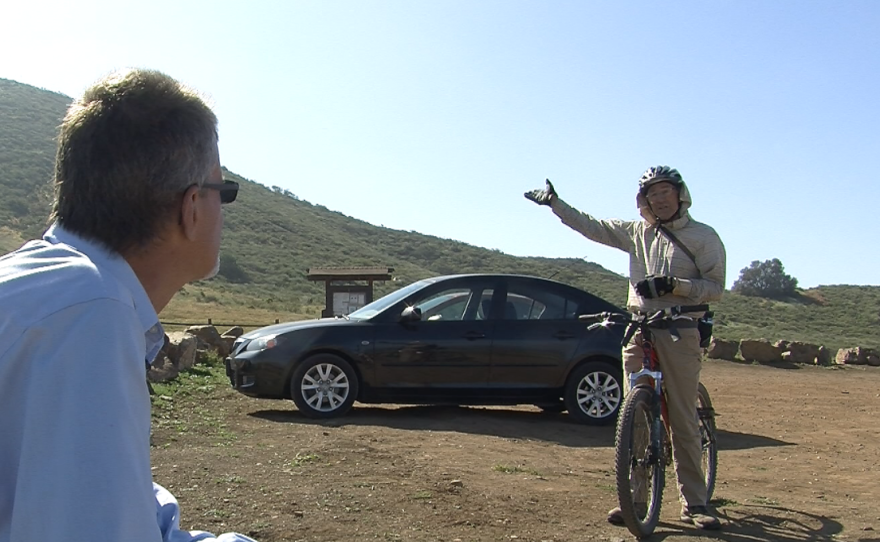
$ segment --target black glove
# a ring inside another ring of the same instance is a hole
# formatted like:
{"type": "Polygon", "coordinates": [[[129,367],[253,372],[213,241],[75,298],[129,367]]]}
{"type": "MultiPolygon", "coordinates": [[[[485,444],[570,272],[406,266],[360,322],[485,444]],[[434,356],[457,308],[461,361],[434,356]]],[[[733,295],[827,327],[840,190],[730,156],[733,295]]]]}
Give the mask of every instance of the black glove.
{"type": "Polygon", "coordinates": [[[528,199],[540,205],[551,205],[552,199],[558,197],[549,179],[546,179],[546,186],[543,190],[537,189],[524,193],[524,196],[528,199]]]}
{"type": "Polygon", "coordinates": [[[649,299],[660,297],[670,293],[674,290],[676,283],[675,277],[661,276],[648,276],[647,278],[636,283],[635,288],[638,294],[642,297],[649,299]]]}

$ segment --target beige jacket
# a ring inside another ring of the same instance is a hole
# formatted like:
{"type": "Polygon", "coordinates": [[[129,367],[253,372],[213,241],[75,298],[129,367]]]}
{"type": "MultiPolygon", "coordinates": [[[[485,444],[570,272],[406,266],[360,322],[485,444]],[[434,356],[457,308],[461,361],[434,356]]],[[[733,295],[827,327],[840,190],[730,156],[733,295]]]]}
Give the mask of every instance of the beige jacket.
{"type": "Polygon", "coordinates": [[[607,220],[597,219],[572,207],[556,196],[550,206],[562,222],[591,240],[628,252],[630,256],[630,272],[627,305],[628,310],[650,311],[677,305],[693,305],[719,300],[723,292],[726,278],[726,251],[718,235],[710,226],[693,220],[688,212],[692,202],[687,186],[682,184],[680,195],[681,206],[677,218],[664,225],[696,256],[696,265],[683,250],[679,249],[656,226],[657,218],[653,215],[644,196],[637,195],[637,203],[644,221],[607,220]],[[634,285],[648,275],[663,275],[676,277],[680,282],[672,293],[656,299],[644,299],[635,292],[634,285]]]}

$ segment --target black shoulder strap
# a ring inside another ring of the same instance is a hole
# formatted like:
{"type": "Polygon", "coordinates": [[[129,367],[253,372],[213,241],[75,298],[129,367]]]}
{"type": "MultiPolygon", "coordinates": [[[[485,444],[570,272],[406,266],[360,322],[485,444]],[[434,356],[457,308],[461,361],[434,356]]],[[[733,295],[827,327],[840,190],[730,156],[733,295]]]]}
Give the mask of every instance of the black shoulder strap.
{"type": "MultiPolygon", "coordinates": [[[[658,230],[668,237],[672,243],[682,250],[693,262],[697,267],[696,259],[694,255],[673,233],[663,226],[659,224],[658,230]]],[[[700,271],[698,267],[697,268],[698,272],[700,271]]]]}

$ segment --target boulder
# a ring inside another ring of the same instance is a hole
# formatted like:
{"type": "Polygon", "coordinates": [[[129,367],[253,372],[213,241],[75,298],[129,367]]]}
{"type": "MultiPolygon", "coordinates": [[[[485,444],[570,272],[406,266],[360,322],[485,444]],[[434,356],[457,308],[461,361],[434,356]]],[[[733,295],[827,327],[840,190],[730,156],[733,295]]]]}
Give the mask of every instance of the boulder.
{"type": "Polygon", "coordinates": [[[151,366],[146,377],[152,382],[163,382],[174,379],[180,372],[195,365],[198,342],[196,337],[185,332],[172,332],[166,335],[166,342],[151,366]]]}
{"type": "Polygon", "coordinates": [[[832,364],[832,355],[830,350],[826,346],[821,346],[818,354],[816,360],[816,365],[826,366],[832,364]]]}
{"type": "Polygon", "coordinates": [[[747,361],[753,361],[761,363],[769,363],[782,361],[781,353],[781,349],[776,346],[766,339],[745,339],[740,342],[740,353],[743,359],[747,361]]]}
{"type": "Polygon", "coordinates": [[[223,342],[223,352],[225,353],[218,352],[223,358],[231,354],[234,343],[237,337],[223,334],[221,337],[221,341],[223,342]]]}
{"type": "Polygon", "coordinates": [[[148,381],[156,383],[169,381],[177,377],[179,373],[179,369],[171,363],[168,357],[160,353],[150,367],[147,373],[147,377],[148,381]]]}
{"type": "Polygon", "coordinates": [[[170,335],[171,341],[175,346],[175,356],[170,358],[171,363],[181,371],[191,368],[196,364],[196,357],[198,346],[198,338],[190,334],[183,332],[177,339],[174,333],[170,335]]]}
{"type": "Polygon", "coordinates": [[[210,348],[216,348],[220,343],[220,335],[216,328],[212,325],[199,325],[197,326],[191,326],[185,330],[186,332],[199,338],[210,348]]]}
{"type": "Polygon", "coordinates": [[[863,355],[860,355],[861,348],[857,347],[853,348],[843,348],[839,349],[835,357],[835,364],[847,364],[858,365],[865,364],[865,360],[863,355]]]}
{"type": "Polygon", "coordinates": [[[245,332],[241,326],[234,326],[222,334],[223,337],[231,337],[238,338],[245,332]]]}
{"type": "Polygon", "coordinates": [[[707,357],[711,359],[718,359],[730,361],[735,361],[739,348],[739,343],[736,341],[724,340],[713,337],[706,351],[707,357]]]}
{"type": "Polygon", "coordinates": [[[223,339],[217,330],[213,325],[201,325],[188,327],[186,332],[198,337],[200,343],[199,350],[214,350],[220,357],[224,357],[228,356],[231,350],[231,345],[228,341],[223,339]]]}
{"type": "Polygon", "coordinates": [[[821,346],[797,341],[777,341],[776,346],[782,350],[782,359],[793,363],[804,364],[815,364],[820,351],[821,346]]]}
{"type": "Polygon", "coordinates": [[[167,332],[164,336],[164,344],[162,348],[157,356],[157,361],[164,356],[172,357],[176,356],[176,345],[171,339],[167,332]]]}

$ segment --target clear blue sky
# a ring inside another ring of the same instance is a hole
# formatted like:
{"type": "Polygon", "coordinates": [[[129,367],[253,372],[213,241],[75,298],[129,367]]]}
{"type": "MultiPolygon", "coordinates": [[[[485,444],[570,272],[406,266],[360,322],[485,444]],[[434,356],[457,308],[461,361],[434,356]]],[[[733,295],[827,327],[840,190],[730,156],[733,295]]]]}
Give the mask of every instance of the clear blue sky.
{"type": "Polygon", "coordinates": [[[880,285],[877,198],[880,151],[880,1],[510,1],[214,1],[158,0],[151,2],[18,0],[4,6],[0,76],[73,96],[109,70],[132,66],[159,69],[209,94],[220,120],[221,160],[229,169],[259,183],[284,187],[303,199],[371,223],[448,238],[517,255],[584,258],[626,275],[627,255],[589,241],[562,225],[550,211],[527,202],[521,194],[551,178],[563,199],[596,217],[634,219],[637,179],[649,165],[667,164],[680,169],[694,197],[693,217],[714,226],[726,244],[728,288],[750,262],[778,257],[802,287],[833,284],[880,285]]]}

